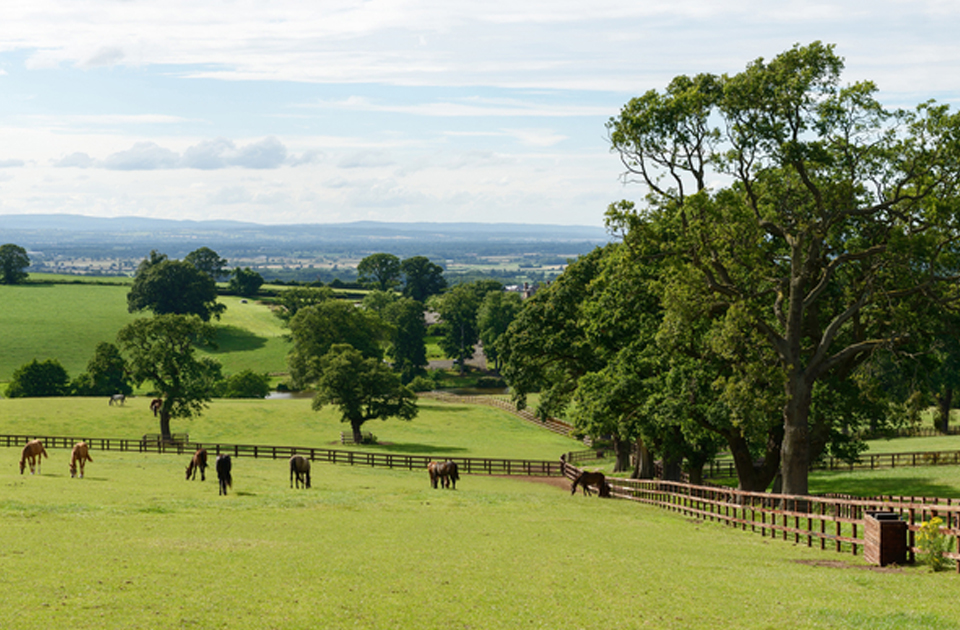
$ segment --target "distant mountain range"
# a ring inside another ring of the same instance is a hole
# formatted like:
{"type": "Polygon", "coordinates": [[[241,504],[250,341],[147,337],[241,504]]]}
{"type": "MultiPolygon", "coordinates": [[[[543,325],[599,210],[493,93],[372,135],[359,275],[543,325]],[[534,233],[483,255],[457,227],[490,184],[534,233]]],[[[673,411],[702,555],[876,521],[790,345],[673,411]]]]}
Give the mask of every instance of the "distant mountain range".
{"type": "Polygon", "coordinates": [[[202,221],[156,219],[135,217],[101,218],[67,214],[0,215],[0,243],[14,243],[47,256],[55,255],[66,256],[92,255],[94,251],[109,250],[114,257],[143,256],[152,248],[179,258],[202,245],[228,256],[249,255],[283,256],[295,251],[324,252],[341,255],[383,251],[402,256],[418,255],[454,257],[465,254],[484,256],[533,252],[558,255],[578,255],[612,240],[603,227],[496,223],[385,223],[368,221],[330,224],[268,225],[224,220],[202,221]]]}

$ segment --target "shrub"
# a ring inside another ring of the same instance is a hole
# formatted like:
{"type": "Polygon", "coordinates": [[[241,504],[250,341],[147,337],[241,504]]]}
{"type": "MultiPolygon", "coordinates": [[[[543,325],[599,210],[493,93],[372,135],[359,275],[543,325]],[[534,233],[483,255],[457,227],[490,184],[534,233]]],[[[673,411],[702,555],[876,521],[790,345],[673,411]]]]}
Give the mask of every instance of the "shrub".
{"type": "Polygon", "coordinates": [[[476,386],[478,388],[490,389],[495,388],[501,388],[506,387],[505,381],[501,378],[485,376],[477,379],[476,386]]]}
{"type": "Polygon", "coordinates": [[[951,564],[951,560],[945,558],[944,554],[952,548],[954,543],[954,537],[945,535],[941,529],[943,522],[942,518],[936,517],[922,523],[917,536],[917,545],[920,550],[920,561],[929,565],[933,571],[940,571],[945,569],[951,564]]]}
{"type": "Polygon", "coordinates": [[[269,376],[264,373],[256,373],[248,369],[232,375],[225,380],[221,393],[222,398],[265,398],[270,392],[270,385],[269,376]]]}
{"type": "Polygon", "coordinates": [[[409,383],[409,387],[415,392],[421,392],[432,391],[435,387],[435,382],[431,378],[423,376],[417,376],[409,383]]]}
{"type": "Polygon", "coordinates": [[[56,359],[48,359],[42,362],[35,360],[20,367],[14,372],[10,383],[7,389],[7,396],[11,398],[64,396],[69,394],[69,379],[65,369],[56,359]]]}

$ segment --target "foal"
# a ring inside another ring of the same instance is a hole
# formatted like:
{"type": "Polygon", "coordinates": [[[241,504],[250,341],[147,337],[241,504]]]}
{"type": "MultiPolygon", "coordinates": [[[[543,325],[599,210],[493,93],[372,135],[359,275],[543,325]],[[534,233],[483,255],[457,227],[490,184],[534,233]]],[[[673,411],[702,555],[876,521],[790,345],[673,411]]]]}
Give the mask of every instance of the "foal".
{"type": "Polygon", "coordinates": [[[23,449],[20,461],[19,460],[20,473],[23,474],[27,461],[29,463],[31,474],[34,474],[35,468],[38,473],[40,469],[41,456],[47,459],[48,455],[40,440],[34,440],[27,443],[23,449]]]}
{"type": "Polygon", "coordinates": [[[216,462],[216,467],[219,483],[219,495],[227,495],[227,489],[232,486],[231,467],[232,469],[231,459],[229,455],[218,455],[216,462]]]}
{"type": "Polygon", "coordinates": [[[186,468],[186,480],[195,479],[197,470],[199,469],[201,476],[201,481],[205,481],[205,470],[208,465],[207,462],[207,451],[200,447],[193,455],[190,462],[186,468]]]}

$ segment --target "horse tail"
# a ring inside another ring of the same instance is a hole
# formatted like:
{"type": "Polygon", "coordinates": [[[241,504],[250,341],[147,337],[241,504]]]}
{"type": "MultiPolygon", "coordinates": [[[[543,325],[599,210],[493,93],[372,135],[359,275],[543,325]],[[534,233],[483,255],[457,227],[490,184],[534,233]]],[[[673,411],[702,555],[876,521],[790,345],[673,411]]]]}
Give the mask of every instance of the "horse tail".
{"type": "Polygon", "coordinates": [[[42,455],[44,458],[48,458],[48,455],[42,443],[38,443],[40,448],[39,455],[42,455]]]}

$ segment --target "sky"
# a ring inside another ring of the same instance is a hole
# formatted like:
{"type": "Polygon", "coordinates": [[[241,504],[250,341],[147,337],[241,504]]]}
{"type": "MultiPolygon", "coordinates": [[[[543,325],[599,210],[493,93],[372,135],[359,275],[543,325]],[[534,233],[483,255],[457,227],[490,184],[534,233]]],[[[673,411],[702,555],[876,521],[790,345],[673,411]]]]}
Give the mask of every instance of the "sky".
{"type": "Polygon", "coordinates": [[[604,124],[631,98],[664,86],[678,74],[739,72],[752,60],[817,40],[833,44],[846,62],[844,81],[873,80],[885,105],[911,107],[930,98],[958,107],[960,97],[960,0],[781,1],[517,0],[313,0],[4,0],[0,32],[0,215],[66,213],[102,217],[129,216],[195,220],[228,219],[268,224],[337,223],[356,221],[524,223],[601,226],[607,205],[621,199],[643,200],[642,188],[621,183],[622,165],[610,149],[604,124]]]}

